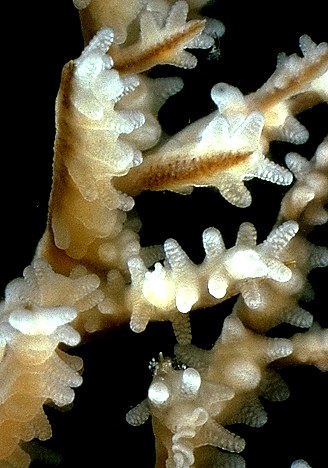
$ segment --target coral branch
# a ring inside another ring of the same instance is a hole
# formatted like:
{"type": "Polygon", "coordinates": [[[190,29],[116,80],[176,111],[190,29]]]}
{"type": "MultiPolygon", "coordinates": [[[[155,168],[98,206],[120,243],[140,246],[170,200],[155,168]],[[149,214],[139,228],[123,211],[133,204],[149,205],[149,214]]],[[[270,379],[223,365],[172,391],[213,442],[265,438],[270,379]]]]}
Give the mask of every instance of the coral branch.
{"type": "MultiPolygon", "coordinates": [[[[69,8],[67,1],[59,21],[44,19],[24,35],[30,47],[15,46],[14,63],[6,55],[4,78],[23,75],[4,115],[20,135],[15,140],[14,157],[4,158],[14,182],[4,185],[2,199],[8,204],[19,198],[19,205],[3,224],[11,233],[3,242],[4,287],[0,310],[0,467],[27,468],[36,458],[40,464],[55,463],[65,466],[105,466],[117,457],[121,466],[184,468],[282,466],[281,455],[291,467],[322,467],[325,432],[312,426],[319,414],[323,421],[327,416],[325,372],[328,368],[326,293],[317,286],[328,265],[327,230],[328,173],[327,130],[328,48],[317,30],[321,17],[313,5],[306,10],[307,23],[310,10],[316,11],[314,32],[297,21],[275,6],[269,12],[279,20],[279,34],[251,5],[209,4],[204,0],[74,0],[69,8]],[[48,103],[41,113],[34,110],[50,64],[55,63],[59,46],[58,22],[69,30],[60,27],[67,64],[54,79],[59,90],[55,107],[55,138],[51,194],[41,229],[29,210],[25,211],[28,189],[33,190],[33,207],[43,180],[32,156],[42,147],[48,103]],[[288,19],[303,56],[279,54],[277,68],[265,82],[267,58],[275,54],[265,37],[283,42],[283,25],[288,19]],[[21,257],[22,245],[29,245],[29,231],[38,225],[30,258],[21,257]],[[41,37],[47,48],[47,66],[44,50],[31,65],[41,37]],[[234,27],[237,40],[235,50],[225,50],[234,27]],[[259,452],[265,433],[271,446],[264,456],[259,452]],[[272,436],[271,426],[283,416],[291,420],[280,423],[278,432],[272,436]],[[222,17],[227,26],[227,37],[220,43],[225,28],[216,17],[222,17]],[[154,449],[146,445],[147,430],[154,449]],[[292,445],[297,440],[287,456],[284,444],[292,445]],[[56,30],[43,32],[54,21],[56,30]],[[231,25],[225,9],[232,8],[231,25]],[[303,401],[291,412],[296,398],[303,401]],[[59,416],[58,408],[72,410],[59,416]],[[88,402],[82,410],[83,394],[88,402]],[[24,88],[23,99],[17,97],[24,88]]],[[[10,45],[21,40],[21,35],[12,35],[10,45]]]]}

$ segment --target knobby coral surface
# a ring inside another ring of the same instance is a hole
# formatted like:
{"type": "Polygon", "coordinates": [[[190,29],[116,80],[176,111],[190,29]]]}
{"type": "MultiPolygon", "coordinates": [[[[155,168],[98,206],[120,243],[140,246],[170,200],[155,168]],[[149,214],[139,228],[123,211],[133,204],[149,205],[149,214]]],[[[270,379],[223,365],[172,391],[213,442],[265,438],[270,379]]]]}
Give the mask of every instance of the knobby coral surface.
{"type": "MultiPolygon", "coordinates": [[[[13,183],[3,186],[3,297],[0,322],[0,466],[79,466],[88,461],[95,466],[110,466],[116,457],[122,466],[190,467],[223,466],[304,466],[325,467],[324,432],[318,425],[328,417],[326,400],[328,359],[326,302],[327,228],[327,75],[328,53],[323,22],[314,3],[308,12],[289,12],[275,7],[270,21],[258,20],[257,10],[213,2],[202,10],[205,1],[125,1],[74,1],[75,6],[62,1],[43,12],[43,20],[34,26],[36,5],[21,13],[6,62],[7,87],[13,91],[6,112],[9,129],[18,129],[17,138],[5,133],[14,152],[2,162],[13,183]],[[56,103],[56,136],[53,129],[55,96],[59,87],[56,103]],[[20,86],[13,86],[12,75],[19,77],[20,86]],[[53,139],[55,158],[51,168],[53,139]]],[[[18,14],[8,7],[8,17],[18,14]]]]}

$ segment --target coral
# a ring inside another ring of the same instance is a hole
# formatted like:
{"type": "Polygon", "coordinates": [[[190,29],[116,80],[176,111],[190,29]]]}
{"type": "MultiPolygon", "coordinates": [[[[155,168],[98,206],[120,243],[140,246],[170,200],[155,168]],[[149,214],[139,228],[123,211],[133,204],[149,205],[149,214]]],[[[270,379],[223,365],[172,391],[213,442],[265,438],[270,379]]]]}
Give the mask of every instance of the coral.
{"type": "MultiPolygon", "coordinates": [[[[13,91],[5,112],[7,125],[19,122],[19,138],[5,137],[15,141],[15,156],[3,160],[4,171],[12,176],[13,184],[2,185],[3,214],[2,301],[0,307],[0,467],[109,465],[118,457],[120,466],[190,467],[325,466],[324,444],[326,437],[318,422],[328,417],[326,400],[328,359],[325,281],[328,262],[327,235],[327,82],[328,52],[322,19],[314,3],[306,12],[287,12],[274,5],[270,22],[258,18],[256,7],[204,1],[133,0],[127,4],[114,0],[62,1],[43,12],[43,21],[36,21],[39,5],[24,5],[6,55],[6,87],[13,91]],[[16,87],[10,77],[14,75],[20,79],[16,87]]],[[[11,5],[5,6],[7,17],[18,16],[11,5]]]]}

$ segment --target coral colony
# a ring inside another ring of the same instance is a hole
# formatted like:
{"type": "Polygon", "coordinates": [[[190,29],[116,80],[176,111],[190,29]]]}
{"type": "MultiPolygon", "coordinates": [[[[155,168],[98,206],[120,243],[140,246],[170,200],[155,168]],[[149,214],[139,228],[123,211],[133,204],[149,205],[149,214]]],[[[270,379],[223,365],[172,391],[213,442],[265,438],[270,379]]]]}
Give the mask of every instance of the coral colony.
{"type": "MultiPolygon", "coordinates": [[[[145,450],[154,453],[152,465],[158,468],[217,467],[241,468],[248,465],[246,426],[260,434],[271,417],[272,402],[285,402],[291,392],[284,378],[292,369],[310,366],[323,372],[328,370],[328,330],[311,304],[315,299],[315,289],[310,285],[315,269],[328,266],[328,248],[312,240],[328,220],[328,140],[325,134],[309,157],[301,153],[313,134],[302,118],[310,109],[322,109],[328,101],[328,44],[315,42],[305,31],[293,53],[279,54],[276,69],[253,92],[243,92],[234,85],[217,79],[208,92],[208,110],[171,133],[163,121],[175,117],[174,99],[183,92],[184,79],[204,62],[219,63],[224,52],[225,25],[207,13],[205,0],[73,0],[85,45],[79,56],[64,66],[56,102],[56,126],[52,183],[46,227],[31,262],[19,277],[8,282],[0,308],[0,467],[27,467],[41,462],[59,464],[51,450],[40,442],[57,436],[50,415],[60,409],[74,411],[74,399],[93,364],[78,351],[95,340],[110,340],[116,329],[127,327],[135,345],[151,332],[171,335],[172,349],[157,349],[156,355],[149,354],[149,383],[140,394],[133,392],[139,377],[129,384],[129,400],[121,422],[136,439],[145,426],[152,429],[155,449],[145,440],[145,450]],[[211,206],[204,204],[203,210],[216,212],[217,225],[205,225],[198,240],[198,253],[193,257],[193,237],[186,243],[170,233],[162,242],[147,241],[146,225],[156,224],[168,200],[194,200],[198,193],[210,193],[211,206]],[[270,190],[281,197],[271,225],[266,231],[258,211],[258,226],[245,216],[227,239],[227,226],[253,206],[263,210],[263,221],[270,205],[270,190]],[[257,183],[266,198],[258,201],[257,183]],[[275,148],[289,148],[277,158],[275,148]],[[143,211],[151,211],[144,228],[143,211]],[[198,338],[201,334],[212,337],[206,343],[198,338]],[[233,215],[225,216],[228,205],[233,215]],[[152,195],[157,203],[148,203],[152,195]]],[[[300,451],[286,466],[297,468],[311,466],[300,451]]],[[[127,376],[134,365],[134,352],[119,358],[127,376]]],[[[111,354],[101,369],[113,380],[111,354]]],[[[95,457],[95,466],[111,466],[110,458],[100,461],[95,457]]],[[[117,405],[102,393],[108,407],[117,405]]],[[[126,384],[116,380],[114,385],[125,390],[126,384]]],[[[108,431],[108,450],[110,454],[111,435],[108,431]]],[[[326,278],[326,269],[321,270],[321,279],[326,278]]]]}

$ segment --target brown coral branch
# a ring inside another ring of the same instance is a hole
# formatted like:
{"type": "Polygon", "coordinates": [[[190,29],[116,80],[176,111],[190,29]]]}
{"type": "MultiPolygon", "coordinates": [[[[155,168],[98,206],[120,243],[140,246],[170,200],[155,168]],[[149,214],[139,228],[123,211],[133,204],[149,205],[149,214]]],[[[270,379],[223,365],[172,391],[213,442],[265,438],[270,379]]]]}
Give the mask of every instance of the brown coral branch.
{"type": "MultiPolygon", "coordinates": [[[[269,80],[259,89],[254,93],[250,94],[247,98],[251,104],[251,108],[259,110],[265,114],[267,112],[278,103],[285,101],[290,98],[298,95],[305,91],[311,82],[323,74],[328,69],[328,51],[320,56],[317,60],[310,61],[301,67],[297,73],[291,73],[289,77],[286,72],[287,80],[284,76],[284,83],[281,87],[274,83],[273,86],[268,86],[273,77],[282,73],[277,69],[269,80]]],[[[296,100],[299,106],[297,109],[295,100],[293,104],[293,113],[296,114],[300,113],[310,107],[313,107],[319,101],[319,96],[312,92],[311,97],[315,99],[305,99],[304,98],[296,100]]]]}
{"type": "Polygon", "coordinates": [[[124,48],[114,47],[111,50],[111,55],[114,60],[116,70],[117,69],[123,74],[130,74],[139,73],[147,70],[158,64],[175,64],[177,52],[184,48],[189,42],[203,31],[205,24],[205,20],[195,20],[189,22],[184,29],[179,31],[168,38],[165,37],[161,42],[153,44],[152,47],[146,48],[140,48],[133,45],[124,48]]]}
{"type": "Polygon", "coordinates": [[[251,155],[251,151],[244,152],[229,153],[219,152],[216,154],[202,155],[202,158],[185,155],[181,155],[173,159],[168,157],[159,162],[157,158],[150,155],[141,166],[133,169],[125,176],[116,180],[115,184],[117,188],[133,196],[137,195],[144,191],[151,190],[178,190],[195,185],[207,184],[208,178],[215,177],[221,172],[232,168],[245,162],[251,155]]]}

